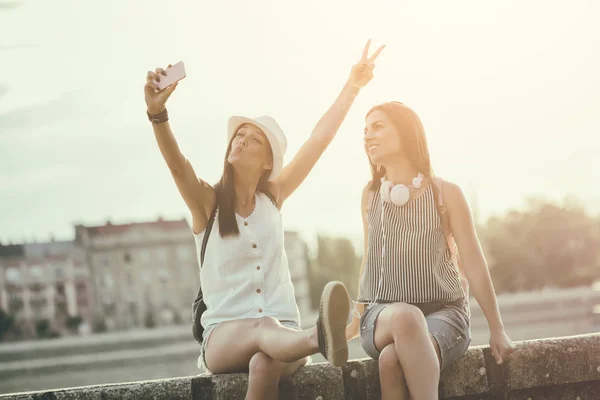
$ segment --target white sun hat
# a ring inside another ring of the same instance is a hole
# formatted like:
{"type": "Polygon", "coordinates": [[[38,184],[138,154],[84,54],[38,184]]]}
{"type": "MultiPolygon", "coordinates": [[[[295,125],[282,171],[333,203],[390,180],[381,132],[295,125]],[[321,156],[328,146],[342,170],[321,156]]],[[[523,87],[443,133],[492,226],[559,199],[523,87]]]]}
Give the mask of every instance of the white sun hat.
{"type": "Polygon", "coordinates": [[[242,125],[247,124],[251,124],[256,126],[262,130],[270,144],[273,155],[273,167],[269,177],[269,181],[275,180],[281,172],[283,165],[283,158],[287,148],[287,140],[285,134],[275,120],[275,119],[269,116],[261,116],[254,119],[240,116],[233,116],[229,118],[228,125],[228,132],[227,137],[229,142],[231,141],[233,136],[242,125]]]}

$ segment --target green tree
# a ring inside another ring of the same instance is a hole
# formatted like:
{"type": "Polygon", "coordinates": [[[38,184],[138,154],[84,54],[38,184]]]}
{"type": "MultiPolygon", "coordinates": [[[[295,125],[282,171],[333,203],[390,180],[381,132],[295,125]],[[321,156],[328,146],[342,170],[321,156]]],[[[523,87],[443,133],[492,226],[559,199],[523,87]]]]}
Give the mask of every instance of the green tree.
{"type": "Polygon", "coordinates": [[[337,280],[343,282],[346,286],[352,298],[355,298],[357,293],[358,277],[361,260],[356,256],[353,245],[350,240],[345,238],[318,236],[317,240],[318,244],[318,248],[316,258],[310,262],[309,273],[311,297],[311,301],[313,308],[318,308],[320,300],[321,293],[326,283],[332,280],[337,280]]]}
{"type": "Polygon", "coordinates": [[[47,339],[59,337],[60,335],[59,333],[51,329],[50,323],[48,319],[43,319],[35,322],[35,329],[37,337],[41,339],[47,339]]]}
{"type": "Polygon", "coordinates": [[[107,331],[108,329],[106,322],[106,320],[101,315],[97,315],[94,319],[92,329],[94,333],[102,333],[107,331]]]}
{"type": "Polygon", "coordinates": [[[77,315],[78,316],[71,316],[67,317],[65,324],[68,329],[72,332],[76,332],[83,321],[83,319],[81,316],[77,315]]]}
{"type": "Polygon", "coordinates": [[[0,342],[4,337],[5,335],[12,331],[15,325],[13,316],[12,316],[8,314],[2,309],[0,309],[0,342]]]}
{"type": "Polygon", "coordinates": [[[149,310],[149,311],[146,312],[145,317],[145,321],[144,321],[146,329],[147,328],[154,328],[156,325],[154,314],[153,312],[149,310]]]}
{"type": "Polygon", "coordinates": [[[507,291],[536,290],[547,286],[568,287],[589,284],[600,277],[599,251],[600,245],[599,223],[597,219],[590,217],[579,203],[572,199],[567,199],[562,206],[539,200],[530,200],[524,211],[510,211],[505,216],[490,218],[483,228],[481,235],[494,284],[498,292],[507,291]]]}

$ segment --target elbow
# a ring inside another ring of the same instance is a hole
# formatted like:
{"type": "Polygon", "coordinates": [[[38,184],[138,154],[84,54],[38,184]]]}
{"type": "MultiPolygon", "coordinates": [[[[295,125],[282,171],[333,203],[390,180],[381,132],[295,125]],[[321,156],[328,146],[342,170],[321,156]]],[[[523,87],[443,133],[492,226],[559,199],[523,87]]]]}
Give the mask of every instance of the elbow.
{"type": "Polygon", "coordinates": [[[315,146],[321,153],[325,151],[328,146],[330,145],[333,140],[334,137],[332,135],[318,134],[314,136],[314,140],[316,144],[316,146],[315,146]]]}
{"type": "Polygon", "coordinates": [[[168,167],[170,171],[173,176],[177,176],[182,174],[188,161],[185,157],[181,156],[182,157],[176,157],[172,159],[166,159],[166,162],[168,167]]]}
{"type": "Polygon", "coordinates": [[[168,167],[172,176],[176,177],[180,175],[181,175],[181,169],[173,166],[172,165],[168,165],[168,167]]]}

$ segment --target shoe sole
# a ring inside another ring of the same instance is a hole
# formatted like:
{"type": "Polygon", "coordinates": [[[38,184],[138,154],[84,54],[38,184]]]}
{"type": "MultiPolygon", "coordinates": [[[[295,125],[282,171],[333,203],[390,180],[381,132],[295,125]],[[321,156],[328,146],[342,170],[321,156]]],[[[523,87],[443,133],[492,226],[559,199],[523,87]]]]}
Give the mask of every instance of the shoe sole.
{"type": "Polygon", "coordinates": [[[325,332],[326,352],[328,360],[333,366],[341,366],[346,364],[348,359],[348,347],[345,335],[345,330],[350,309],[349,296],[345,286],[340,282],[334,281],[327,284],[323,291],[320,309],[323,325],[325,332]]]}

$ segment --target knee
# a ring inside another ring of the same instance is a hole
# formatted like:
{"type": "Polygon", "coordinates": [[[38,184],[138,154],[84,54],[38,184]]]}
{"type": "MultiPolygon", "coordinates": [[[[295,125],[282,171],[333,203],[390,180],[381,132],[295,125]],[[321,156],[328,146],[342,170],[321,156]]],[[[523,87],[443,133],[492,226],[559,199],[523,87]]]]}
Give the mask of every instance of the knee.
{"type": "Polygon", "coordinates": [[[285,379],[289,378],[301,367],[307,364],[310,358],[311,357],[306,357],[304,358],[299,360],[295,362],[284,364],[286,365],[282,368],[281,377],[281,378],[285,379]]]}
{"type": "Polygon", "coordinates": [[[258,329],[271,328],[275,326],[279,325],[279,321],[275,318],[270,316],[266,316],[260,318],[256,320],[255,327],[256,328],[258,329]]]}
{"type": "Polygon", "coordinates": [[[394,334],[402,337],[413,336],[419,334],[427,334],[427,326],[425,318],[421,310],[414,306],[407,304],[399,304],[393,306],[394,308],[390,319],[391,319],[392,330],[394,334]]]}
{"type": "Polygon", "coordinates": [[[271,378],[277,375],[276,361],[264,353],[262,352],[258,352],[250,359],[249,366],[249,377],[253,378],[271,378]]]}
{"type": "Polygon", "coordinates": [[[381,351],[379,356],[378,363],[380,374],[387,374],[392,372],[396,375],[403,372],[396,351],[394,344],[393,343],[388,345],[381,351]]]}

